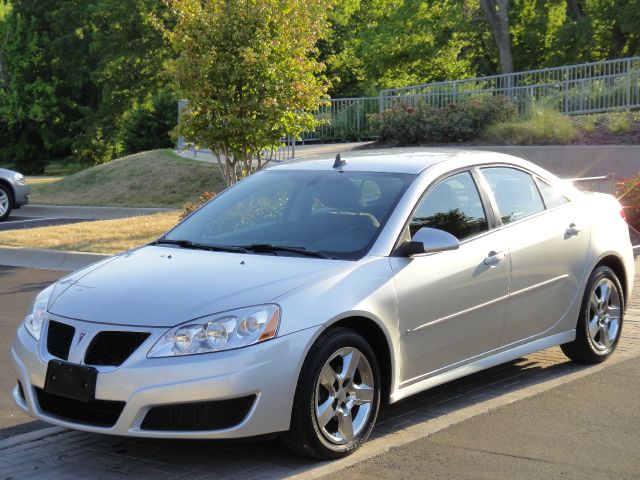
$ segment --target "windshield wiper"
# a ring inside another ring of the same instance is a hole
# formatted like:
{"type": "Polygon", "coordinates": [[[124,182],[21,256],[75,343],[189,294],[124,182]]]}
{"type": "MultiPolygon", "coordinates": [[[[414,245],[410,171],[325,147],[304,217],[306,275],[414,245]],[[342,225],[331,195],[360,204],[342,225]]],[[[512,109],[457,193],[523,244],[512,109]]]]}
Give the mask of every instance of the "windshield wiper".
{"type": "Polygon", "coordinates": [[[333,258],[321,252],[307,249],[303,247],[288,246],[267,244],[254,244],[238,247],[249,251],[253,251],[259,253],[289,252],[311,257],[327,259],[331,259],[333,258]]]}
{"type": "Polygon", "coordinates": [[[206,244],[190,241],[192,240],[176,240],[161,238],[151,243],[153,245],[163,244],[176,245],[182,248],[224,252],[239,253],[248,253],[247,249],[240,247],[233,246],[215,245],[206,244]]]}

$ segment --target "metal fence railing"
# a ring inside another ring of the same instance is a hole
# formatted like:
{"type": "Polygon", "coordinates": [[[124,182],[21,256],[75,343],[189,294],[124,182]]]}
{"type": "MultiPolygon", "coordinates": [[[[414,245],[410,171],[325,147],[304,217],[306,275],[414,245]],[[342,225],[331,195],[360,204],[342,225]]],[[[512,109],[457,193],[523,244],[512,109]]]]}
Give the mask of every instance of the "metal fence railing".
{"type": "Polygon", "coordinates": [[[441,106],[474,96],[502,94],[510,98],[521,108],[525,108],[535,101],[543,101],[557,108],[559,112],[566,114],[579,114],[640,107],[640,57],[627,58],[575,65],[542,69],[508,74],[412,86],[380,91],[381,108],[386,109],[395,104],[401,98],[404,102],[408,98],[420,99],[435,106],[441,106]]]}
{"type": "MultiPolygon", "coordinates": [[[[415,107],[420,101],[439,108],[469,98],[502,94],[509,97],[522,112],[537,102],[542,102],[567,115],[601,112],[624,109],[640,108],[640,57],[619,59],[476,78],[440,82],[382,90],[378,97],[342,98],[329,99],[328,104],[319,108],[315,115],[322,123],[315,129],[302,135],[302,141],[323,141],[327,142],[365,140],[377,138],[377,132],[370,126],[370,115],[399,105],[415,107]]],[[[185,103],[181,103],[180,108],[184,107],[185,103]]]]}
{"type": "Polygon", "coordinates": [[[369,125],[369,115],[400,105],[415,107],[420,101],[439,108],[466,99],[501,94],[507,96],[523,111],[536,102],[543,102],[565,114],[582,114],[624,109],[640,108],[640,57],[628,58],[476,78],[432,83],[384,90],[376,97],[330,99],[330,105],[320,108],[315,115],[325,123],[303,136],[303,140],[323,140],[328,141],[363,140],[377,137],[369,125]]]}

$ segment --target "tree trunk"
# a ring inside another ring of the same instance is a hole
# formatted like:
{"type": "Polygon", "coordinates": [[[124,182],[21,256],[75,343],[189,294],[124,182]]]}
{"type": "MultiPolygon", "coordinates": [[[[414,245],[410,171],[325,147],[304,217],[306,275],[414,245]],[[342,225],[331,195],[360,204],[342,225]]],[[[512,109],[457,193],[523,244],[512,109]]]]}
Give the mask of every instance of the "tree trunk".
{"type": "Polygon", "coordinates": [[[8,80],[4,59],[4,50],[1,46],[0,49],[0,88],[4,90],[8,90],[8,80]]]}
{"type": "Polygon", "coordinates": [[[508,11],[510,0],[480,0],[481,5],[485,15],[486,20],[490,24],[493,36],[495,40],[499,57],[500,73],[504,74],[513,72],[513,60],[511,47],[510,28],[508,11]]]}
{"type": "Polygon", "coordinates": [[[579,21],[584,18],[584,12],[580,0],[566,0],[566,13],[568,17],[575,21],[579,21]]]}

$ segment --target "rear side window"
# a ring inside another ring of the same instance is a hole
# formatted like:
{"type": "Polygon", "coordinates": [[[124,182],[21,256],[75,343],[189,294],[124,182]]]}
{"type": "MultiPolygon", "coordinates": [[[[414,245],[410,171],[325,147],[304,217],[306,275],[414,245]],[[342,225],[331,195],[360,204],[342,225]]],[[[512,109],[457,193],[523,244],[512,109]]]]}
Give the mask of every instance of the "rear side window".
{"type": "Polygon", "coordinates": [[[488,224],[477,188],[469,172],[464,172],[444,179],[431,188],[418,206],[410,222],[410,232],[412,237],[420,228],[427,227],[434,228],[446,231],[461,240],[483,232],[488,229],[488,224]]]}
{"type": "Polygon", "coordinates": [[[523,171],[506,167],[491,167],[482,169],[482,173],[489,184],[493,193],[503,223],[507,224],[537,213],[543,211],[545,207],[537,187],[531,175],[523,171]]]}
{"type": "Polygon", "coordinates": [[[565,204],[569,202],[569,200],[554,188],[544,181],[537,177],[536,179],[546,207],[548,209],[554,208],[565,204]]]}

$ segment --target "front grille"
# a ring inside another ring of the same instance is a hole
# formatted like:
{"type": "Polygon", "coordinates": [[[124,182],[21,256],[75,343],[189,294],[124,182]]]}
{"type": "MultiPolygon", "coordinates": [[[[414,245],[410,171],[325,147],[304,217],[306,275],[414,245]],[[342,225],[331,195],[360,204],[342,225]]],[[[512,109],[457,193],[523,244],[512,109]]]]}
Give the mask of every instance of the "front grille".
{"type": "Polygon", "coordinates": [[[39,406],[42,411],[50,415],[65,420],[90,425],[102,427],[111,427],[116,423],[125,405],[125,402],[100,400],[93,400],[88,402],[84,402],[63,397],[47,393],[43,390],[36,387],[35,389],[39,406]]]}
{"type": "Polygon", "coordinates": [[[64,360],[68,360],[68,356],[75,331],[75,328],[66,324],[51,320],[49,322],[47,340],[47,349],[50,354],[56,357],[64,360]]]}
{"type": "Polygon", "coordinates": [[[120,366],[148,337],[150,333],[142,332],[112,331],[104,331],[97,334],[93,339],[87,350],[85,357],[85,364],[91,365],[120,366]]]}
{"type": "Polygon", "coordinates": [[[171,431],[193,431],[226,429],[238,425],[246,416],[254,403],[255,395],[227,400],[187,403],[157,406],[150,409],[141,426],[142,430],[171,431]]]}

